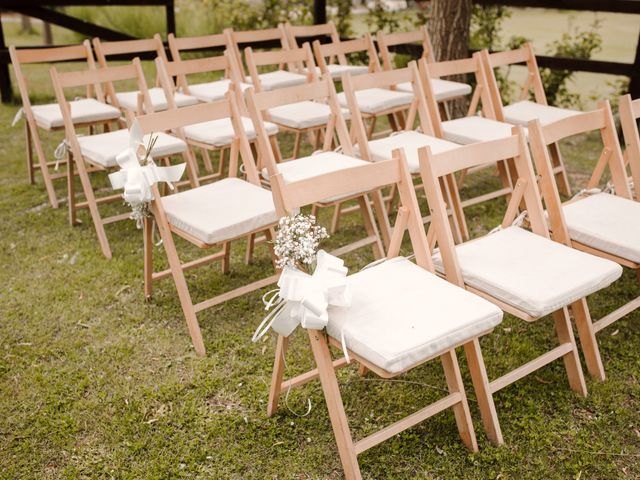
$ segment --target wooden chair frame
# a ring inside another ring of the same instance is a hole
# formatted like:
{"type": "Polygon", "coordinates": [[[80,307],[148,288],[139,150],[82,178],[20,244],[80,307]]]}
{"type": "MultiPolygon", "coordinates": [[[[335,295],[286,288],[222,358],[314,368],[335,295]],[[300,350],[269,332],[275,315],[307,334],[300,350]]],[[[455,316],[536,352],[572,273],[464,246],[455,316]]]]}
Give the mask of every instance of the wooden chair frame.
{"type": "MultiPolygon", "coordinates": [[[[262,85],[260,80],[258,68],[263,66],[280,65],[286,63],[295,64],[300,72],[305,72],[309,83],[318,81],[314,59],[309,44],[305,44],[304,47],[277,51],[254,52],[250,46],[245,49],[245,58],[253,83],[256,92],[263,92],[262,85]]],[[[281,130],[293,132],[295,135],[292,157],[294,159],[298,157],[303,133],[308,134],[309,139],[315,150],[319,148],[323,133],[326,126],[304,128],[298,129],[276,122],[281,130]]],[[[268,121],[274,121],[265,110],[263,114],[264,119],[268,121]]]]}
{"type": "MultiPolygon", "coordinates": [[[[533,98],[535,102],[544,105],[548,104],[532,44],[527,42],[520,48],[508,51],[491,53],[486,49],[481,52],[481,57],[485,74],[493,105],[496,120],[504,122],[505,120],[502,99],[495,75],[495,68],[524,63],[527,69],[527,76],[520,95],[519,100],[528,100],[533,90],[533,98]]],[[[561,193],[565,195],[571,195],[571,189],[566,171],[559,147],[555,145],[551,147],[555,175],[561,193]]]]}
{"type": "MultiPolygon", "coordinates": [[[[257,134],[258,155],[260,160],[259,168],[266,167],[274,197],[280,195],[281,186],[270,181],[278,172],[277,162],[278,154],[269,140],[264,125],[264,112],[273,107],[308,100],[327,101],[331,108],[332,114],[326,127],[322,151],[331,151],[335,137],[344,154],[353,157],[353,152],[349,139],[349,135],[344,117],[338,103],[336,91],[330,75],[326,75],[319,82],[257,93],[251,88],[246,91],[247,106],[257,134]]],[[[371,245],[375,259],[384,257],[384,249],[369,200],[369,193],[372,197],[374,208],[381,223],[382,237],[387,245],[390,233],[386,227],[388,223],[380,191],[361,193],[336,201],[330,201],[312,204],[312,212],[315,216],[320,207],[331,207],[350,199],[357,200],[362,214],[367,237],[340,248],[333,252],[334,255],[341,255],[366,246],[371,245]]]]}
{"type": "MultiPolygon", "coordinates": [[[[54,180],[67,177],[67,172],[53,172],[49,169],[57,164],[63,162],[48,161],[43,148],[39,130],[41,128],[46,131],[61,131],[65,127],[48,128],[38,125],[33,112],[31,102],[29,98],[28,81],[22,70],[22,66],[26,64],[60,62],[79,60],[85,60],[88,66],[94,65],[90,42],[86,41],[79,45],[38,49],[18,49],[14,46],[9,46],[9,52],[22,102],[22,109],[25,119],[24,129],[26,146],[28,179],[30,184],[35,184],[35,172],[39,170],[42,176],[49,202],[53,208],[58,208],[59,202],[55,192],[54,180]],[[34,149],[37,160],[37,164],[34,160],[34,149]]],[[[87,99],[95,96],[98,101],[104,102],[105,98],[100,85],[89,85],[87,89],[87,99]]],[[[91,129],[98,125],[105,125],[109,122],[100,121],[77,124],[76,127],[87,127],[91,129]]]]}
{"type": "Polygon", "coordinates": [[[88,208],[90,212],[102,252],[107,258],[111,258],[112,254],[105,230],[105,225],[130,218],[130,212],[103,218],[100,213],[98,208],[100,204],[122,200],[121,193],[110,194],[102,197],[97,197],[92,185],[89,174],[93,172],[105,172],[105,168],[83,156],[75,126],[71,119],[70,107],[65,98],[64,90],[68,88],[101,84],[118,81],[136,79],[146,108],[152,108],[139,58],[135,58],[131,64],[120,66],[77,71],[61,73],[53,66],[50,72],[56,96],[61,108],[64,121],[66,140],[68,144],[68,161],[67,178],[69,221],[72,226],[77,224],[77,208],[88,208]],[[74,167],[80,178],[85,201],[77,202],[74,182],[74,167]]]}
{"type": "MultiPolygon", "coordinates": [[[[196,313],[275,283],[278,278],[279,272],[262,279],[194,304],[190,294],[184,274],[185,271],[217,261],[221,262],[223,273],[228,273],[230,260],[230,242],[246,237],[245,235],[225,240],[220,251],[195,260],[184,263],[180,261],[174,239],[175,235],[202,249],[207,249],[217,246],[204,243],[190,234],[169,223],[162,205],[159,189],[154,186],[154,199],[149,207],[154,218],[146,217],[144,224],[144,264],[145,298],[151,298],[153,282],[171,276],[174,281],[193,344],[198,355],[205,355],[206,352],[196,313]],[[153,272],[153,258],[152,221],[156,221],[169,264],[169,268],[158,272],[153,272]]],[[[226,100],[220,102],[199,104],[140,116],[137,120],[144,133],[175,130],[179,131],[183,126],[224,118],[231,118],[236,136],[232,148],[238,151],[243,163],[247,181],[260,186],[258,174],[253,159],[250,146],[242,132],[239,109],[233,93],[229,93],[226,100]]],[[[273,224],[267,228],[261,227],[247,235],[254,235],[262,231],[270,242],[274,237],[273,224]]],[[[229,169],[230,176],[235,177],[238,171],[238,165],[234,164],[229,169]]],[[[275,269],[275,258],[269,245],[273,263],[275,269]]]]}
{"type": "MultiPolygon", "coordinates": [[[[331,42],[336,43],[341,41],[336,27],[333,21],[326,22],[328,23],[312,25],[293,25],[289,22],[284,22],[284,27],[288,43],[290,48],[303,47],[298,42],[298,38],[324,36],[329,38],[331,42]]],[[[344,59],[346,65],[346,56],[344,59]]]]}
{"type": "MultiPolygon", "coordinates": [[[[185,86],[187,75],[205,72],[228,71],[231,67],[232,57],[226,52],[221,56],[199,58],[190,60],[166,61],[160,57],[156,58],[156,67],[160,86],[164,89],[170,111],[178,108],[172,96],[180,88],[174,83],[173,78],[184,78],[185,86]]],[[[208,173],[200,175],[200,169],[193,151],[189,148],[189,156],[198,185],[202,182],[214,180],[223,176],[227,150],[230,150],[230,162],[237,165],[239,150],[234,146],[233,142],[229,145],[219,147],[206,143],[187,138],[181,128],[176,134],[191,147],[195,147],[201,149],[205,169],[208,173]],[[218,167],[215,171],[211,160],[210,153],[219,152],[219,158],[218,167]]],[[[239,94],[239,89],[234,89],[233,85],[238,83],[233,77],[230,90],[234,95],[239,94]]]]}
{"type": "MultiPolygon", "coordinates": [[[[308,330],[308,335],[316,365],[315,369],[284,381],[284,358],[289,345],[288,337],[278,336],[267,414],[275,414],[282,391],[300,386],[316,379],[320,380],[345,477],[350,480],[362,478],[357,458],[359,454],[446,409],[452,408],[460,436],[464,444],[472,451],[477,451],[477,443],[455,350],[457,346],[426,359],[423,364],[440,356],[450,395],[358,441],[354,441],[350,431],[335,371],[347,364],[344,358],[333,360],[329,346],[341,347],[340,343],[319,330],[308,330]]],[[[387,258],[396,258],[406,229],[409,233],[418,265],[430,272],[434,272],[429,245],[422,223],[412,180],[402,151],[397,149],[392,160],[373,163],[285,185],[280,173],[274,176],[274,183],[281,186],[276,206],[280,215],[290,214],[299,207],[320,201],[324,198],[340,195],[355,190],[378,190],[382,187],[391,184],[396,184],[400,197],[400,205],[387,258]]],[[[491,332],[484,332],[464,345],[473,371],[484,368],[478,337],[491,332]]],[[[382,378],[393,378],[406,372],[394,374],[381,369],[349,350],[349,356],[361,364],[361,369],[370,370],[382,378]]],[[[477,390],[480,404],[489,403],[491,398],[487,390],[477,390]]]]}
{"type": "MultiPolygon", "coordinates": [[[[272,41],[279,41],[281,48],[285,50],[289,48],[289,44],[287,40],[287,35],[283,25],[279,24],[277,27],[266,29],[247,31],[236,31],[231,28],[224,29],[224,33],[227,37],[227,47],[235,57],[235,65],[239,67],[242,78],[251,74],[246,70],[242,59],[241,44],[272,41]]],[[[294,72],[296,71],[293,64],[288,64],[289,71],[294,72]]]]}
{"type": "Polygon", "coordinates": [[[630,166],[630,172],[634,187],[632,190],[632,194],[637,201],[640,201],[640,135],[637,122],[640,117],[640,99],[632,100],[631,96],[628,94],[620,97],[619,102],[619,113],[620,121],[625,143],[625,149],[624,153],[625,163],[630,166]]]}
{"type": "MultiPolygon", "coordinates": [[[[150,53],[154,53],[158,56],[166,60],[167,58],[166,52],[160,35],[156,33],[153,38],[143,39],[104,42],[98,38],[93,38],[92,42],[98,65],[102,68],[108,68],[108,57],[123,55],[150,53]]],[[[113,105],[124,110],[117,98],[115,89],[112,83],[107,82],[104,86],[106,99],[113,105]]],[[[139,109],[141,104],[138,104],[138,111],[133,113],[142,113],[139,109]]],[[[155,85],[158,86],[159,82],[156,76],[155,85]]]]}
{"type": "MultiPolygon", "coordinates": [[[[572,136],[598,130],[602,140],[603,148],[597,164],[586,186],[587,189],[597,188],[601,182],[603,174],[608,167],[616,195],[631,200],[632,196],[628,183],[625,166],[609,101],[601,101],[598,105],[598,109],[542,126],[538,120],[529,123],[529,139],[537,170],[540,176],[540,187],[547,210],[553,239],[568,246],[615,262],[623,266],[634,270],[640,284],[640,264],[618,256],[583,244],[571,239],[566,223],[558,187],[555,181],[549,147],[559,141],[572,136]]],[[[640,308],[640,295],[638,297],[596,321],[587,316],[588,322],[577,323],[582,348],[589,373],[597,379],[603,381],[606,377],[595,335],[605,328],[634,310],[640,308]]],[[[564,204],[583,200],[584,196],[578,195],[564,204]]]]}
{"type": "MultiPolygon", "coordinates": [[[[403,69],[397,69],[389,71],[381,71],[357,76],[345,75],[342,82],[349,109],[352,115],[352,136],[358,145],[360,157],[368,161],[373,161],[369,146],[370,132],[367,132],[355,95],[355,91],[373,88],[390,88],[400,83],[411,83],[413,87],[413,100],[409,107],[402,131],[408,131],[413,130],[416,121],[421,132],[426,135],[436,136],[418,69],[415,62],[410,62],[408,66],[403,69]]],[[[447,194],[448,202],[452,209],[454,226],[458,239],[461,234],[460,220],[464,221],[460,200],[454,187],[455,179],[451,176],[443,180],[443,186],[447,194]]],[[[337,228],[341,214],[349,212],[349,208],[343,210],[339,204],[334,211],[334,218],[332,222],[332,231],[337,228]]],[[[392,210],[393,203],[397,196],[397,191],[392,187],[390,194],[385,199],[388,203],[388,213],[392,210]]],[[[426,223],[430,221],[430,216],[425,216],[422,222],[426,223]]],[[[385,228],[391,229],[388,223],[385,228]]],[[[415,187],[421,188],[422,184],[415,187]]]]}
{"type": "Polygon", "coordinates": [[[375,46],[371,34],[367,33],[358,39],[342,41],[341,39],[334,40],[330,43],[322,44],[319,40],[315,40],[312,45],[316,61],[322,75],[329,73],[327,66],[327,58],[330,62],[337,58],[338,65],[349,65],[346,55],[361,52],[366,52],[368,57],[368,66],[369,72],[381,71],[381,67],[375,46]]]}
{"type": "MultiPolygon", "coordinates": [[[[437,137],[444,138],[442,123],[441,110],[435,100],[435,93],[429,79],[452,75],[474,74],[476,85],[472,95],[466,116],[468,117],[479,114],[486,118],[497,120],[479,52],[475,52],[471,58],[466,59],[429,63],[423,58],[418,61],[420,74],[428,108],[432,121],[433,129],[437,137]]],[[[502,185],[501,189],[464,200],[459,199],[459,194],[454,192],[453,197],[458,199],[453,205],[460,209],[497,198],[503,196],[509,197],[513,191],[513,187],[509,169],[509,161],[498,161],[496,165],[502,185]]],[[[464,214],[459,215],[459,223],[463,239],[469,239],[469,233],[464,214]]],[[[461,188],[470,170],[463,170],[458,177],[455,190],[461,188]]]]}
{"type": "MultiPolygon", "coordinates": [[[[514,127],[514,136],[503,139],[462,146],[457,149],[435,155],[426,147],[419,150],[421,172],[433,219],[431,225],[436,235],[429,235],[430,242],[437,240],[444,266],[445,277],[451,282],[492,302],[508,313],[529,322],[538,320],[527,313],[504,302],[483,291],[465,284],[457,257],[454,238],[447,218],[446,207],[439,179],[454,172],[480,165],[490,165],[500,160],[513,159],[515,170],[518,174],[514,190],[501,226],[509,227],[517,215],[521,201],[525,204],[531,229],[533,233],[548,239],[549,235],[541,200],[522,127],[514,127]]],[[[470,370],[475,391],[485,393],[477,396],[483,423],[489,439],[496,444],[503,444],[503,438],[492,397],[494,393],[557,359],[563,359],[571,389],[585,397],[587,390],[567,308],[563,308],[552,313],[559,342],[557,347],[492,381],[489,380],[483,364],[477,365],[469,358],[470,370]]],[[[589,324],[588,309],[584,298],[572,304],[576,322],[582,325],[589,324]]]]}

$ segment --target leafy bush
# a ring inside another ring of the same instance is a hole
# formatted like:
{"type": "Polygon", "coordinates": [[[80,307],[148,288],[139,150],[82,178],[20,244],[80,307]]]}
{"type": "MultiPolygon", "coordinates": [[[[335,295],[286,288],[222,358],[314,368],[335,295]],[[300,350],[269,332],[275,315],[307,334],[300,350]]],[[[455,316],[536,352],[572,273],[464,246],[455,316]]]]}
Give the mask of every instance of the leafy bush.
{"type": "MultiPolygon", "coordinates": [[[[602,38],[599,32],[601,24],[600,20],[595,20],[587,31],[579,31],[577,27],[569,26],[569,31],[564,33],[560,39],[553,42],[549,45],[553,50],[552,56],[585,59],[589,59],[593,54],[601,50],[602,38]]],[[[541,76],[548,102],[553,105],[566,106],[579,106],[581,102],[580,94],[571,93],[568,89],[567,84],[574,76],[575,72],[568,70],[553,70],[546,68],[541,70],[541,76]]]]}

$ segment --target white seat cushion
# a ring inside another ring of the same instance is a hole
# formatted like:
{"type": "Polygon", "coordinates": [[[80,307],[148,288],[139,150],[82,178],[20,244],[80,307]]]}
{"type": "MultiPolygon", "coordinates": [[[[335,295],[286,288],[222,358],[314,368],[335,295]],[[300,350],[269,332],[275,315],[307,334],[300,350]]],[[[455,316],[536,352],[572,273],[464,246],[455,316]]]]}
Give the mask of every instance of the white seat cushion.
{"type": "MultiPolygon", "coordinates": [[[[309,156],[287,161],[277,164],[278,171],[280,172],[285,183],[289,183],[298,181],[324,174],[367,164],[368,162],[336,152],[328,151],[309,156]]],[[[323,202],[332,202],[340,199],[349,197],[360,192],[354,192],[336,197],[323,199],[323,202]]],[[[262,175],[266,180],[270,179],[267,169],[263,168],[262,175]]]]}
{"type": "Polygon", "coordinates": [[[207,244],[211,245],[242,236],[259,229],[268,227],[276,222],[278,218],[270,191],[238,178],[226,178],[216,182],[163,197],[162,201],[169,223],[207,244]]]}
{"type": "MultiPolygon", "coordinates": [[[[440,79],[431,79],[431,85],[433,89],[436,102],[443,101],[467,95],[472,92],[471,86],[464,83],[440,79]]],[[[410,82],[406,82],[397,85],[397,89],[406,92],[413,92],[412,85],[410,82]]]]}
{"type": "MultiPolygon", "coordinates": [[[[537,318],[555,311],[575,301],[606,287],[622,275],[622,268],[614,262],[579,251],[517,227],[509,227],[499,231],[457,246],[456,250],[462,275],[466,284],[488,294],[537,318]]],[[[442,271],[442,261],[439,253],[433,256],[437,270],[442,271]]]]}
{"type": "MultiPolygon", "coordinates": [[[[307,76],[299,73],[290,72],[286,70],[277,70],[275,71],[259,74],[260,83],[263,90],[267,91],[302,84],[307,81],[307,76]]],[[[251,76],[247,76],[245,81],[253,83],[251,76]]]]}
{"type": "MultiPolygon", "coordinates": [[[[226,118],[194,124],[184,127],[183,131],[187,139],[218,147],[226,146],[230,145],[235,135],[232,124],[231,119],[226,118]]],[[[250,118],[242,117],[242,123],[249,141],[256,139],[256,133],[250,118]]],[[[268,135],[273,135],[278,133],[278,126],[270,122],[264,122],[265,127],[268,135]]]]}
{"type": "Polygon", "coordinates": [[[603,193],[599,193],[562,206],[570,238],[583,244],[640,264],[640,203],[614,195],[603,193]]]}
{"type": "Polygon", "coordinates": [[[360,75],[368,73],[369,69],[368,66],[360,65],[348,65],[332,64],[328,64],[327,69],[331,76],[335,79],[340,79],[343,73],[348,73],[352,75],[360,75]]]}
{"type": "MultiPolygon", "coordinates": [[[[189,93],[198,100],[202,102],[212,102],[222,100],[228,91],[231,81],[227,79],[223,79],[221,80],[191,85],[189,85],[189,93]]],[[[239,86],[242,92],[251,87],[251,85],[247,83],[240,83],[239,86]]]]}
{"type": "MultiPolygon", "coordinates": [[[[121,114],[117,108],[98,101],[94,99],[80,99],[69,102],[73,124],[79,124],[113,120],[120,118],[121,114]]],[[[48,129],[62,127],[64,124],[62,113],[58,104],[47,104],[43,105],[33,105],[31,108],[36,122],[40,127],[48,129]]]]}
{"type": "MultiPolygon", "coordinates": [[[[419,168],[418,148],[425,146],[429,146],[434,154],[441,153],[459,147],[457,144],[418,132],[414,131],[403,131],[385,138],[373,140],[368,143],[372,161],[384,161],[392,158],[393,150],[400,148],[404,148],[406,158],[411,173],[419,173],[420,167],[419,168]]],[[[359,151],[356,145],[356,154],[359,151]]]]}
{"type": "MultiPolygon", "coordinates": [[[[408,107],[413,100],[413,94],[411,93],[380,88],[373,88],[357,91],[355,93],[356,101],[360,109],[363,113],[374,114],[395,108],[404,106],[408,107]]],[[[348,108],[345,92],[337,94],[341,107],[348,108]]]]}
{"type": "MultiPolygon", "coordinates": [[[[82,154],[94,163],[96,163],[106,168],[116,166],[116,156],[126,150],[129,146],[129,131],[125,129],[93,135],[83,136],[79,136],[78,140],[82,154]]],[[[186,144],[180,139],[174,136],[163,133],[154,133],[153,136],[158,138],[151,153],[152,157],[156,158],[160,158],[185,152],[187,148],[186,144]]],[[[146,147],[149,143],[151,135],[144,135],[143,144],[146,147]]]]}
{"type": "MultiPolygon", "coordinates": [[[[128,92],[116,93],[116,96],[122,108],[135,112],[138,110],[138,97],[139,91],[130,91],[128,92]]],[[[152,106],[155,112],[166,110],[168,107],[167,101],[163,88],[155,87],[148,90],[152,106]]],[[[177,92],[174,95],[174,100],[178,108],[191,105],[194,105],[198,103],[198,99],[194,97],[177,92]]]]}
{"type": "MultiPolygon", "coordinates": [[[[444,137],[449,141],[463,145],[486,141],[501,139],[512,135],[513,124],[498,121],[478,116],[470,116],[442,122],[442,128],[444,137]]],[[[525,134],[527,134],[526,127],[525,134]]]]}
{"type": "Polygon", "coordinates": [[[502,311],[491,303],[427,271],[402,257],[398,257],[348,276],[347,280],[352,296],[351,307],[329,307],[328,334],[340,341],[343,331],[346,345],[351,351],[390,373],[400,373],[427,359],[489,331],[502,321],[502,311]]]}
{"type": "MultiPolygon", "coordinates": [[[[303,101],[271,108],[268,111],[272,121],[286,126],[291,128],[300,129],[323,126],[327,124],[331,113],[331,109],[328,104],[312,101],[303,101]]],[[[349,116],[349,111],[343,108],[343,114],[347,119],[349,116]]]]}
{"type": "Polygon", "coordinates": [[[539,119],[543,126],[561,119],[576,115],[582,112],[573,110],[540,104],[528,100],[514,103],[503,108],[506,122],[519,125],[527,125],[531,120],[539,119]]]}

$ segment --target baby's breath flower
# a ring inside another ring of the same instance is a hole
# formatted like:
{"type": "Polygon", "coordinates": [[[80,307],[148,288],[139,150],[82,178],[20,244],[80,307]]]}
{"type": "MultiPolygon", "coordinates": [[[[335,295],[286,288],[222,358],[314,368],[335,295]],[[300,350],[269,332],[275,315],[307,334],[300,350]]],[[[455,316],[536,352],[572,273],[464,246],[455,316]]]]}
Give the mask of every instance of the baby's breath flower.
{"type": "Polygon", "coordinates": [[[324,227],[317,225],[315,216],[311,215],[297,214],[299,215],[283,217],[280,219],[278,229],[274,243],[274,251],[277,258],[276,264],[278,268],[290,267],[309,266],[315,261],[318,248],[321,241],[329,237],[329,235],[324,227]]]}

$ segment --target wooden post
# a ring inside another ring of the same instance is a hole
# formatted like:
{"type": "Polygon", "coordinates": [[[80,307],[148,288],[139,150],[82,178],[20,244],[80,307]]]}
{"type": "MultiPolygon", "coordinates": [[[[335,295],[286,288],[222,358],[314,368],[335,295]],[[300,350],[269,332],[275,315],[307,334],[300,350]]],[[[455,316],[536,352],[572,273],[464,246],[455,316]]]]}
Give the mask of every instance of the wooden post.
{"type": "Polygon", "coordinates": [[[166,6],[166,25],[167,35],[170,33],[175,34],[176,32],[175,14],[174,5],[174,0],[168,0],[166,6]]]}
{"type": "Polygon", "coordinates": [[[636,48],[636,52],[633,66],[631,76],[629,87],[629,92],[633,99],[640,98],[640,35],[639,33],[638,43],[636,48]]]}
{"type": "Polygon", "coordinates": [[[326,11],[326,0],[314,0],[314,24],[323,24],[327,22],[326,11]]]}
{"type": "MultiPolygon", "coordinates": [[[[12,99],[12,95],[11,80],[10,78],[8,62],[0,62],[0,97],[3,103],[9,103],[12,99]]],[[[6,47],[4,38],[4,34],[2,26],[1,18],[0,19],[0,51],[6,51],[6,47]]]]}

